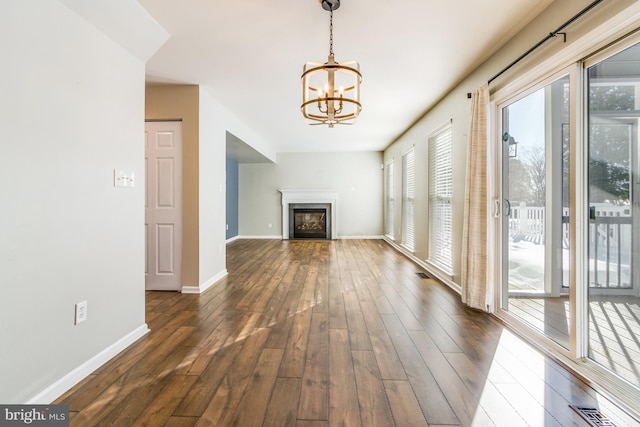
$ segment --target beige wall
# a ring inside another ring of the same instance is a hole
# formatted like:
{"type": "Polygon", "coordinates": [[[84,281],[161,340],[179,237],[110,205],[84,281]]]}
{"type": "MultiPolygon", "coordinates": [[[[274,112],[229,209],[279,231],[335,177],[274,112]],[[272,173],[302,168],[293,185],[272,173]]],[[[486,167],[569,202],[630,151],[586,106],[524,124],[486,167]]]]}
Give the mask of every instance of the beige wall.
{"type": "Polygon", "coordinates": [[[337,212],[337,237],[366,237],[382,235],[382,152],[343,152],[338,153],[278,153],[276,164],[239,164],[239,236],[282,236],[281,193],[277,190],[303,190],[307,189],[326,190],[337,190],[339,198],[337,212]]]}
{"type": "MultiPolygon", "coordinates": [[[[428,259],[428,173],[427,160],[428,138],[431,133],[448,120],[452,120],[453,176],[453,231],[454,283],[460,285],[461,254],[466,168],[466,156],[470,111],[470,101],[465,94],[477,89],[512,61],[589,4],[590,0],[575,0],[571,1],[555,1],[530,24],[514,37],[506,42],[491,58],[471,73],[435,105],[428,106],[426,114],[384,151],[384,163],[395,158],[395,181],[396,201],[401,199],[402,179],[401,154],[415,145],[416,192],[415,217],[421,219],[415,223],[415,257],[422,262],[428,259]]],[[[496,92],[536,67],[554,67],[552,59],[560,56],[571,49],[594,50],[595,46],[587,41],[586,34],[635,2],[625,1],[605,2],[567,30],[567,43],[560,37],[550,40],[533,54],[491,84],[491,93],[496,92]]],[[[394,242],[399,245],[402,241],[401,228],[401,203],[396,203],[394,218],[394,242]]],[[[613,34],[609,39],[614,40],[613,34]]]]}
{"type": "Polygon", "coordinates": [[[394,165],[395,198],[394,223],[394,242],[400,245],[402,241],[401,223],[402,207],[402,155],[413,146],[415,161],[415,193],[414,208],[415,222],[414,226],[415,240],[415,256],[422,261],[426,261],[428,257],[428,173],[428,139],[431,134],[451,120],[452,144],[452,158],[453,190],[452,211],[454,227],[453,252],[453,258],[454,282],[459,283],[462,220],[464,207],[464,200],[466,153],[466,142],[468,131],[468,119],[469,103],[463,91],[456,91],[457,96],[452,96],[432,110],[428,116],[419,122],[401,137],[402,138],[386,150],[384,154],[385,165],[393,159],[394,165]]]}
{"type": "Polygon", "coordinates": [[[145,120],[182,120],[183,144],[183,207],[182,282],[182,286],[197,286],[199,282],[199,140],[199,87],[194,85],[147,85],[145,97],[145,120]]]}

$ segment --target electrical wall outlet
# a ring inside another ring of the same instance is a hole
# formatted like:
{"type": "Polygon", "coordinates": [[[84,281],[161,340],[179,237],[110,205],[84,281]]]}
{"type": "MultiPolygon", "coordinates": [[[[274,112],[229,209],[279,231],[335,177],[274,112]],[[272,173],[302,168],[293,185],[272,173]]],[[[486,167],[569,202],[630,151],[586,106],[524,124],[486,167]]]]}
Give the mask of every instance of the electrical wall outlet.
{"type": "Polygon", "coordinates": [[[75,323],[76,325],[83,322],[87,320],[87,301],[83,301],[76,304],[75,305],[75,323]]]}

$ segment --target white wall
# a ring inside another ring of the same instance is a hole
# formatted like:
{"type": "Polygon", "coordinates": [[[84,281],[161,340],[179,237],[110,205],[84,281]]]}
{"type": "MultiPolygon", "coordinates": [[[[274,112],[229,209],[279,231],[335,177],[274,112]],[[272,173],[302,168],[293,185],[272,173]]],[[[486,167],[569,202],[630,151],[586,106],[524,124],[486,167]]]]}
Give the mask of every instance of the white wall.
{"type": "Polygon", "coordinates": [[[213,283],[226,274],[226,235],[225,231],[226,221],[226,183],[226,136],[225,117],[227,113],[221,105],[203,89],[200,88],[199,106],[200,124],[199,159],[200,182],[199,189],[199,230],[200,242],[199,246],[200,266],[199,276],[201,288],[205,288],[213,283]]]}
{"type": "Polygon", "coordinates": [[[282,210],[280,189],[289,190],[305,190],[310,189],[338,191],[339,197],[337,211],[337,238],[382,236],[382,194],[383,172],[381,168],[382,152],[340,152],[338,153],[278,153],[276,164],[239,164],[239,236],[282,236],[281,214],[282,210]]]}
{"type": "Polygon", "coordinates": [[[217,101],[204,87],[200,87],[199,92],[199,224],[199,276],[201,289],[206,289],[226,274],[226,145],[227,131],[241,138],[245,143],[262,152],[267,157],[274,156],[267,143],[217,101]]]}
{"type": "Polygon", "coordinates": [[[144,63],[58,1],[4,1],[0,18],[0,55],[2,59],[0,86],[0,126],[2,130],[0,166],[0,403],[20,403],[28,401],[129,333],[146,329],[144,314],[144,77],[144,63]],[[114,168],[136,173],[138,184],[135,188],[113,188],[114,168]],[[88,301],[88,320],[74,326],[74,303],[88,301]]]}

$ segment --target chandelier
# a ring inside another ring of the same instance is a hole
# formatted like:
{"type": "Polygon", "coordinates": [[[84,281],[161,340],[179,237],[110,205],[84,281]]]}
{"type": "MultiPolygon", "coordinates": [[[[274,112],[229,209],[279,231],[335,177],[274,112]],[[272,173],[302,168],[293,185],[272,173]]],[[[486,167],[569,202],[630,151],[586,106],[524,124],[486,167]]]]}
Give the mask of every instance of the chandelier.
{"type": "Polygon", "coordinates": [[[302,74],[303,96],[303,102],[301,108],[303,114],[309,124],[327,124],[331,129],[336,124],[354,124],[362,108],[360,101],[360,85],[362,78],[358,63],[354,61],[341,63],[335,61],[333,49],[333,11],[339,8],[341,0],[322,0],[322,8],[330,12],[330,32],[328,61],[324,64],[320,63],[309,62],[304,65],[302,74]]]}

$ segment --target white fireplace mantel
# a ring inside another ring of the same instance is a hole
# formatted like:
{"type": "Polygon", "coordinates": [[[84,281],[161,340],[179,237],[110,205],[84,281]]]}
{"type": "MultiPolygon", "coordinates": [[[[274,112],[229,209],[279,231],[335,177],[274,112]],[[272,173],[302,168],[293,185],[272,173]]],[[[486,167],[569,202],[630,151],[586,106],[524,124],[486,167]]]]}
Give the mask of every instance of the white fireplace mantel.
{"type": "Polygon", "coordinates": [[[335,190],[279,190],[282,195],[282,237],[285,241],[289,239],[289,204],[310,203],[322,203],[331,205],[331,239],[337,239],[337,212],[338,192],[335,190]]]}

